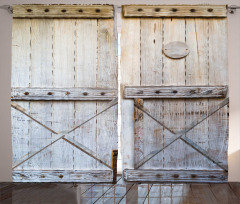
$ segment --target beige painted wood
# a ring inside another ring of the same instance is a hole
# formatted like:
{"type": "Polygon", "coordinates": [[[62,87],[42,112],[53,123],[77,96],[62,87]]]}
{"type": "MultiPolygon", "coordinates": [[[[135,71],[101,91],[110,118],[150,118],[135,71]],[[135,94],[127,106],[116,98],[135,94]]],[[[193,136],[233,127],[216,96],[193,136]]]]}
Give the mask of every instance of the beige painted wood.
{"type": "MultiPolygon", "coordinates": [[[[13,19],[12,31],[12,76],[11,85],[14,86],[25,87],[29,86],[30,80],[30,70],[31,62],[30,55],[31,51],[30,40],[31,33],[30,32],[31,21],[27,19],[21,20],[13,19]]],[[[12,136],[13,162],[15,162],[20,158],[28,154],[30,137],[29,134],[29,125],[30,121],[27,116],[24,115],[20,112],[15,109],[11,109],[12,136]]],[[[25,109],[29,110],[29,102],[19,102],[19,106],[20,105],[25,109]]],[[[17,167],[18,170],[22,169],[27,168],[27,164],[17,167]]]]}
{"type": "Polygon", "coordinates": [[[123,173],[123,177],[125,181],[132,182],[158,182],[179,183],[183,183],[187,182],[194,183],[220,183],[227,182],[227,174],[225,171],[219,170],[135,170],[125,169],[123,173]]]}
{"type": "Polygon", "coordinates": [[[226,5],[125,5],[121,8],[123,8],[123,16],[126,17],[226,17],[227,15],[227,10],[226,5]]]}
{"type": "Polygon", "coordinates": [[[33,5],[13,5],[13,17],[16,18],[69,18],[113,18],[114,14],[113,13],[113,6],[109,5],[42,5],[37,5],[31,4],[33,5]]]}
{"type": "Polygon", "coordinates": [[[189,54],[189,48],[187,44],[183,42],[179,41],[175,41],[171,42],[165,45],[163,49],[164,54],[169,57],[175,59],[179,59],[185,57],[189,54]]]}
{"type": "Polygon", "coordinates": [[[189,98],[187,99],[196,98],[222,98],[226,96],[227,94],[228,87],[226,86],[207,86],[197,85],[195,86],[126,86],[124,89],[124,97],[127,98],[157,98],[161,99],[168,98],[189,98]]]}
{"type": "MultiPolygon", "coordinates": [[[[228,83],[228,61],[227,38],[228,34],[227,29],[227,19],[212,19],[209,23],[209,85],[220,85],[218,84],[227,85],[228,83]]],[[[209,153],[213,155],[223,162],[223,165],[227,166],[228,162],[228,139],[229,133],[228,129],[229,125],[229,108],[226,106],[217,113],[209,118],[209,153]]],[[[219,99],[215,99],[210,101],[209,102],[209,109],[219,103],[219,99]]]]}
{"type": "MultiPolygon", "coordinates": [[[[14,87],[10,90],[12,90],[11,95],[11,100],[16,100],[23,101],[21,100],[41,101],[62,100],[66,101],[68,100],[73,101],[84,100],[88,101],[95,100],[111,100],[117,97],[117,89],[111,88],[26,88],[14,87]]],[[[49,76],[52,76],[50,72],[49,76]]]]}
{"type": "Polygon", "coordinates": [[[110,170],[103,171],[99,170],[93,170],[89,171],[79,170],[75,171],[71,170],[48,170],[40,171],[34,170],[24,171],[16,170],[14,171],[13,172],[13,178],[15,182],[70,182],[91,183],[111,183],[112,181],[112,171],[110,170]]]}
{"type": "Polygon", "coordinates": [[[122,118],[121,123],[121,141],[122,165],[123,169],[128,168],[134,168],[134,133],[135,135],[134,126],[134,101],[130,99],[123,99],[123,87],[126,85],[140,85],[140,31],[140,19],[126,19],[122,18],[121,42],[121,91],[121,114],[122,118]]]}

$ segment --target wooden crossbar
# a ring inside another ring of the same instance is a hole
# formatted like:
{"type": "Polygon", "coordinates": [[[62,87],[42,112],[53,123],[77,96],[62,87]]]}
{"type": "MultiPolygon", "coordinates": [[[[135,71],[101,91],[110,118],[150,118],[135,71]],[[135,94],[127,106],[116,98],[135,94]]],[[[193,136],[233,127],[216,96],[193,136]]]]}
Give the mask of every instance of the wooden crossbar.
{"type": "MultiPolygon", "coordinates": [[[[33,157],[37,154],[39,153],[50,146],[55,143],[61,139],[62,139],[68,134],[72,132],[86,123],[99,115],[105,111],[116,105],[118,103],[118,99],[117,97],[114,99],[105,106],[107,107],[104,108],[99,112],[85,121],[79,125],[70,130],[66,130],[59,133],[54,133],[58,135],[61,134],[63,134],[54,140],[49,144],[42,148],[38,150],[29,153],[27,159],[26,157],[25,159],[26,155],[18,161],[13,165],[12,169],[14,169],[25,162],[33,157]],[[63,133],[64,131],[64,134],[63,133]]],[[[22,112],[21,109],[23,109],[20,105],[17,110],[18,110],[23,113],[27,116],[31,118],[32,119],[33,117],[26,113],[26,110],[22,112]]],[[[50,131],[50,129],[52,133],[53,130],[49,128],[42,125],[42,123],[35,119],[33,120],[35,121],[50,131]]]]}
{"type": "MultiPolygon", "coordinates": [[[[209,155],[209,153],[202,148],[197,144],[192,141],[192,140],[185,136],[180,137],[180,139],[193,148],[209,160],[211,161],[226,171],[228,170],[226,166],[222,165],[220,161],[219,161],[213,157],[209,155]]],[[[138,109],[142,111],[155,121],[166,129],[173,134],[175,135],[178,134],[166,126],[165,125],[165,124],[157,119],[151,115],[148,109],[144,107],[139,105],[140,104],[135,103],[135,105],[138,109]]]]}
{"type": "MultiPolygon", "coordinates": [[[[207,113],[203,115],[202,116],[201,118],[193,122],[184,130],[179,132],[172,137],[171,140],[164,145],[163,146],[161,149],[157,150],[151,152],[147,155],[135,165],[136,170],[152,158],[162,151],[167,147],[180,138],[195,127],[206,119],[212,115],[220,109],[229,103],[229,99],[228,97],[225,99],[219,104],[215,107],[214,107],[207,113]]],[[[198,151],[202,150],[199,147],[198,149],[196,148],[197,152],[198,151]]],[[[220,163],[221,167],[222,168],[223,168],[227,171],[224,166],[223,167],[220,163]]],[[[218,165],[219,167],[219,165],[218,161],[215,161],[218,165]]],[[[200,153],[203,154],[204,152],[200,153]]],[[[213,159],[212,156],[211,158],[213,159]]]]}

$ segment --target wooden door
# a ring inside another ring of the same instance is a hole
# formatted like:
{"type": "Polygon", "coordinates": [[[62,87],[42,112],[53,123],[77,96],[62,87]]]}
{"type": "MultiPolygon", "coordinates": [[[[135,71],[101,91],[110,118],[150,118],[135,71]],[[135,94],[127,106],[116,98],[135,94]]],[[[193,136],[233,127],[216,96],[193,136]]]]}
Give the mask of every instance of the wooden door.
{"type": "Polygon", "coordinates": [[[123,7],[121,42],[121,56],[122,100],[121,104],[122,120],[123,174],[125,181],[136,182],[227,182],[228,122],[228,99],[227,34],[227,13],[226,6],[216,5],[199,6],[187,5],[183,6],[177,5],[159,5],[155,6],[139,5],[129,5],[123,7]]]}
{"type": "Polygon", "coordinates": [[[90,6],[84,5],[15,5],[13,9],[12,70],[12,133],[13,155],[13,182],[56,182],[113,182],[113,173],[117,172],[111,165],[111,155],[113,150],[117,148],[117,91],[116,34],[114,22],[113,6],[94,5],[90,6]]]}

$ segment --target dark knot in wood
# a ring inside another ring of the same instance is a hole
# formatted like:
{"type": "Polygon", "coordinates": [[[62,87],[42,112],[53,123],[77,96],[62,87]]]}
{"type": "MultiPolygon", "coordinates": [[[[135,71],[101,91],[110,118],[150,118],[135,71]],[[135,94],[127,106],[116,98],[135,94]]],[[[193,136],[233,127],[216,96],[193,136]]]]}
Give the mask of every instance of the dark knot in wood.
{"type": "Polygon", "coordinates": [[[29,92],[25,92],[24,95],[29,95],[29,92]]]}
{"type": "Polygon", "coordinates": [[[83,95],[86,96],[89,94],[86,92],[84,92],[83,95]]]}
{"type": "Polygon", "coordinates": [[[100,13],[100,9],[96,9],[96,11],[95,9],[96,13],[100,13]]]}

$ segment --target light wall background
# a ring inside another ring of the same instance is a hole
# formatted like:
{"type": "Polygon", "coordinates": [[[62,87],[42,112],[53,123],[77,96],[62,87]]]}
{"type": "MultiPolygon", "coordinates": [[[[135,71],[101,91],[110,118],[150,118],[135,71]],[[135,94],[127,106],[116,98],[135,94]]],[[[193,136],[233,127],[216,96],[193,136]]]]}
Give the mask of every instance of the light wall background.
{"type": "MultiPolygon", "coordinates": [[[[10,104],[11,82],[11,37],[12,33],[11,29],[12,25],[12,16],[5,10],[0,10],[0,100],[0,176],[0,182],[7,182],[12,181],[11,159],[12,157],[11,134],[10,104]]],[[[240,182],[240,102],[240,9],[234,14],[228,14],[228,41],[229,73],[230,95],[230,117],[229,148],[228,152],[229,158],[229,181],[240,182]]],[[[236,5],[240,6],[240,0],[147,0],[88,0],[10,0],[0,0],[0,6],[4,5],[21,4],[112,4],[116,5],[131,4],[221,4],[236,5]]]]}

